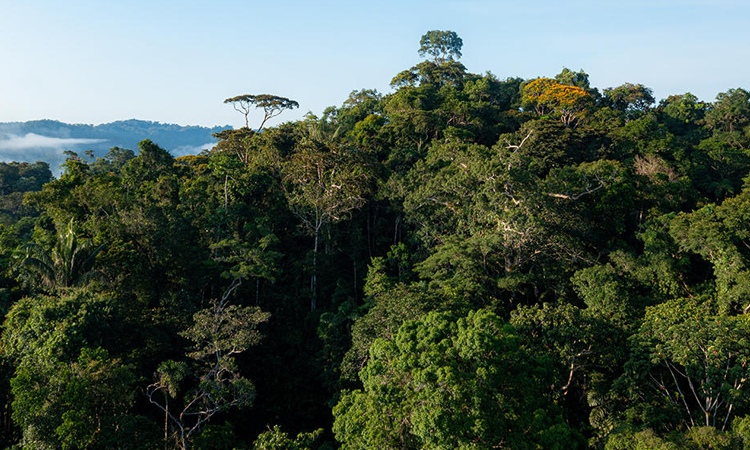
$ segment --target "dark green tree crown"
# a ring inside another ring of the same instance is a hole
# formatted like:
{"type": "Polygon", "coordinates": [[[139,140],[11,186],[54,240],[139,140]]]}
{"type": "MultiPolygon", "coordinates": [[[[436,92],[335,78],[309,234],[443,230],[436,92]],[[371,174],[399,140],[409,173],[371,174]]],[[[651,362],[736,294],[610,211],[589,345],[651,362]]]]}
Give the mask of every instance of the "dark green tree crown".
{"type": "Polygon", "coordinates": [[[446,31],[432,30],[421,37],[420,44],[419,55],[423,57],[427,55],[431,56],[436,63],[442,63],[456,59],[461,59],[461,49],[463,45],[462,39],[458,36],[456,32],[447,30],[446,31]]]}

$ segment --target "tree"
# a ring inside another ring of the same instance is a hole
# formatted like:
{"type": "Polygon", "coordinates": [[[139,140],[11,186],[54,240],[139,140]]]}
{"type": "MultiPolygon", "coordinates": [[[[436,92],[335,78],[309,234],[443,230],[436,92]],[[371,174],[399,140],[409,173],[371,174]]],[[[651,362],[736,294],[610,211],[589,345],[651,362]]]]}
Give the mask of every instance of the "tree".
{"type": "Polygon", "coordinates": [[[588,389],[586,383],[587,375],[601,367],[617,367],[618,359],[623,359],[622,344],[626,342],[624,334],[618,332],[614,326],[591,313],[588,309],[583,310],[571,305],[562,303],[553,305],[548,303],[542,305],[522,306],[513,311],[510,322],[516,329],[519,335],[526,338],[528,350],[533,354],[544,355],[552,358],[560,373],[551,386],[567,397],[577,383],[581,389],[588,389]]]}
{"type": "Polygon", "coordinates": [[[618,203],[623,203],[626,183],[626,170],[619,162],[604,160],[571,164],[582,159],[579,145],[570,145],[564,139],[577,132],[555,121],[533,121],[517,134],[504,136],[491,150],[485,146],[450,141],[431,145],[426,159],[414,165],[404,181],[403,202],[408,221],[418,225],[416,233],[428,251],[425,260],[415,266],[431,286],[456,299],[462,298],[475,308],[513,302],[521,292],[520,283],[540,282],[533,287],[536,299],[554,285],[551,268],[555,267],[564,279],[569,278],[563,272],[570,269],[570,265],[594,258],[588,246],[594,233],[608,239],[612,234],[596,225],[618,203]],[[571,132],[553,133],[561,128],[571,132]],[[610,196],[618,201],[604,201],[610,196]]]}
{"type": "Polygon", "coordinates": [[[319,429],[309,433],[299,433],[295,438],[291,438],[286,432],[282,432],[280,427],[277,425],[265,432],[261,433],[255,441],[253,446],[253,450],[312,450],[314,442],[322,435],[323,430],[319,429]]]}
{"type": "Polygon", "coordinates": [[[677,135],[685,135],[692,131],[697,133],[702,137],[705,133],[705,129],[703,125],[706,112],[709,108],[710,104],[699,100],[695,95],[689,92],[679,95],[671,95],[660,101],[657,111],[663,114],[663,120],[671,132],[677,135]]]}
{"type": "Polygon", "coordinates": [[[685,433],[677,433],[673,432],[666,435],[660,435],[650,428],[640,431],[631,427],[611,434],[608,438],[604,450],[735,450],[747,448],[747,442],[743,445],[741,432],[736,433],[720,431],[712,427],[696,427],[685,433]]]}
{"type": "Polygon", "coordinates": [[[626,83],[622,85],[614,88],[608,88],[604,90],[604,95],[614,108],[620,111],[632,113],[640,113],[647,112],[651,106],[655,101],[652,90],[641,84],[626,83]]]}
{"type": "Polygon", "coordinates": [[[219,140],[212,153],[216,153],[225,152],[234,154],[243,164],[248,165],[250,160],[251,155],[250,150],[252,139],[255,135],[255,132],[246,127],[237,130],[229,129],[216,133],[213,136],[219,140]]]}
{"type": "Polygon", "coordinates": [[[103,279],[103,273],[93,270],[97,255],[102,251],[103,246],[95,246],[91,240],[80,240],[74,229],[74,223],[71,219],[65,227],[61,227],[57,234],[56,244],[48,254],[41,245],[31,243],[15,256],[15,264],[21,275],[29,284],[37,284],[40,288],[52,291],[85,284],[96,279],[103,279]]]}
{"type": "Polygon", "coordinates": [[[156,374],[156,381],[145,389],[150,402],[160,409],[165,415],[165,439],[167,433],[166,424],[170,423],[174,429],[173,436],[179,448],[185,450],[189,447],[191,438],[215,415],[234,407],[246,407],[251,405],[255,396],[255,389],[250,380],[241,376],[234,360],[235,355],[243,352],[260,341],[262,336],[256,327],[269,319],[270,314],[263,312],[257,307],[240,307],[228,304],[229,298],[241,283],[241,278],[235,278],[221,298],[212,301],[212,306],[197,312],[193,317],[193,325],[183,332],[182,336],[193,341],[192,351],[187,356],[193,360],[192,368],[185,362],[166,361],[159,365],[156,374]],[[170,405],[170,399],[176,398],[184,381],[193,377],[192,387],[188,388],[178,406],[170,405]]]}
{"type": "Polygon", "coordinates": [[[14,361],[15,373],[10,383],[13,395],[13,420],[21,428],[23,448],[60,448],[65,449],[94,448],[151,448],[140,439],[148,434],[149,426],[140,417],[132,415],[130,409],[134,401],[136,377],[131,366],[109,353],[105,348],[120,348],[126,332],[117,311],[115,300],[111,295],[95,294],[79,289],[72,289],[57,297],[40,296],[23,298],[12,307],[2,327],[2,349],[4,356],[14,361]]]}
{"type": "Polygon", "coordinates": [[[715,289],[716,301],[722,312],[729,314],[750,311],[750,254],[748,250],[750,239],[750,229],[747,218],[750,213],[750,188],[746,188],[738,195],[725,201],[719,206],[712,204],[707,205],[690,213],[682,213],[669,216],[669,234],[682,251],[697,253],[713,266],[713,289],[715,289]]]}
{"type": "Polygon", "coordinates": [[[622,252],[617,252],[610,254],[611,263],[593,266],[577,271],[570,280],[573,288],[587,307],[585,311],[590,315],[607,321],[615,326],[630,331],[642,316],[649,300],[654,300],[651,295],[646,294],[647,290],[639,281],[636,275],[632,273],[634,264],[633,257],[622,252]]]}
{"type": "Polygon", "coordinates": [[[264,113],[264,117],[260,125],[256,131],[260,132],[267,120],[277,116],[285,110],[290,110],[300,106],[297,102],[284,97],[266,94],[253,95],[247,94],[229,98],[224,101],[225,104],[230,103],[236,110],[244,115],[245,119],[245,127],[249,129],[248,117],[249,113],[255,108],[262,108],[264,113]]]}
{"type": "MultiPolygon", "coordinates": [[[[262,223],[257,223],[258,228],[257,232],[262,236],[256,240],[246,238],[253,236],[249,231],[244,237],[238,236],[222,240],[211,246],[214,252],[214,260],[233,265],[226,271],[221,276],[242,280],[255,277],[256,284],[255,301],[257,306],[259,299],[260,279],[274,282],[279,270],[277,261],[283,257],[281,253],[272,250],[271,247],[277,242],[277,237],[266,230],[262,223]]],[[[246,225],[246,229],[251,227],[246,225]]]]}
{"type": "Polygon", "coordinates": [[[716,98],[716,102],[712,106],[706,114],[706,122],[710,129],[728,132],[739,131],[750,124],[750,92],[740,88],[735,89],[730,89],[725,93],[719,93],[716,98]]]}
{"type": "MultiPolygon", "coordinates": [[[[369,350],[376,339],[393,339],[404,322],[408,320],[415,320],[435,308],[436,301],[423,293],[402,284],[398,284],[374,295],[368,302],[374,302],[371,308],[351,326],[351,346],[343,358],[341,366],[341,376],[343,381],[356,381],[359,371],[363,368],[369,357],[369,350]]],[[[374,260],[373,265],[380,265],[382,261],[374,260]]],[[[368,285],[373,284],[368,279],[368,285]]]]}
{"type": "Polygon", "coordinates": [[[131,150],[118,147],[112,147],[103,158],[97,158],[91,166],[93,173],[110,172],[118,173],[127,162],[135,157],[135,153],[131,150]]]}
{"type": "Polygon", "coordinates": [[[750,315],[728,316],[719,314],[714,304],[707,298],[675,299],[647,309],[642,325],[633,339],[634,346],[624,379],[629,383],[627,391],[638,398],[631,407],[630,417],[640,417],[647,425],[671,430],[676,426],[688,431],[697,427],[712,427],[722,430],[727,429],[735,412],[744,410],[750,403],[750,392],[748,388],[748,365],[750,361],[750,315]]]}
{"type": "MultiPolygon", "coordinates": [[[[414,106],[418,105],[425,109],[433,102],[436,107],[440,104],[435,101],[439,101],[441,96],[437,95],[436,89],[446,86],[462,86],[466,78],[472,76],[467,71],[464,65],[459,62],[450,60],[443,63],[436,63],[432,61],[424,61],[409,69],[401,72],[391,80],[391,87],[396,88],[413,87],[411,88],[421,87],[425,88],[414,92],[407,90],[405,92],[413,97],[415,93],[427,98],[425,104],[420,105],[420,102],[413,102],[414,106]]],[[[393,100],[389,100],[386,104],[393,100]]]]}
{"type": "Polygon", "coordinates": [[[705,114],[705,121],[708,128],[712,130],[715,137],[718,137],[734,146],[747,150],[750,146],[750,91],[739,88],[735,89],[730,89],[725,93],[718,94],[712,106],[705,114]]]}
{"type": "Polygon", "coordinates": [[[589,75],[582,70],[579,70],[579,72],[575,72],[571,70],[566,67],[564,67],[560,74],[555,76],[555,81],[564,84],[579,87],[588,90],[590,87],[589,79],[589,75]]]}
{"type": "Polygon", "coordinates": [[[143,442],[137,437],[144,434],[153,438],[147,431],[155,431],[140,418],[130,415],[129,410],[135,398],[135,378],[132,369],[117,359],[110,358],[107,350],[83,348],[78,359],[70,362],[50,361],[44,364],[20,364],[11,383],[15,396],[13,419],[24,429],[23,440],[24,448],[59,448],[66,450],[101,448],[151,448],[152,442],[143,442]]]}
{"type": "Polygon", "coordinates": [[[550,112],[559,113],[562,122],[567,126],[573,123],[581,114],[592,99],[590,94],[583,88],[566,84],[547,78],[539,78],[532,81],[523,87],[523,95],[525,104],[535,109],[538,114],[543,115],[550,112]]]}
{"type": "Polygon", "coordinates": [[[363,89],[359,91],[352,91],[348,98],[336,112],[336,121],[343,131],[350,133],[354,131],[356,126],[367,119],[373,117],[382,119],[383,107],[383,97],[377,90],[363,89]]]}
{"type": "Polygon", "coordinates": [[[9,164],[5,162],[0,162],[0,195],[7,195],[15,191],[16,191],[16,186],[20,178],[20,176],[18,164],[9,164]]]}
{"type": "Polygon", "coordinates": [[[33,164],[25,162],[12,162],[8,163],[4,162],[0,162],[0,195],[7,195],[14,192],[20,192],[37,191],[41,189],[43,185],[52,180],[52,175],[47,162],[37,162],[33,164]]]}
{"type": "Polygon", "coordinates": [[[341,221],[347,218],[350,212],[361,207],[365,202],[364,195],[366,191],[369,176],[357,159],[354,152],[305,139],[298,148],[296,153],[286,162],[283,168],[285,191],[291,210],[301,221],[305,228],[314,238],[311,284],[311,310],[315,310],[317,302],[317,256],[321,231],[324,226],[341,221]]]}
{"type": "Polygon", "coordinates": [[[346,394],[334,408],[334,434],[344,450],[363,449],[457,449],[488,450],[493,448],[534,449],[579,449],[580,442],[564,422],[554,405],[543,396],[551,373],[544,363],[529,356],[522,348],[512,328],[488,311],[479,310],[457,319],[446,313],[429,313],[420,320],[405,322],[392,340],[378,339],[370,349],[370,359],[360,375],[365,389],[346,394]]]}
{"type": "Polygon", "coordinates": [[[174,158],[169,152],[150,140],[146,139],[138,143],[139,151],[138,157],[128,159],[121,171],[122,175],[122,184],[135,191],[147,191],[160,177],[175,173],[174,166],[174,158]]]}
{"type": "Polygon", "coordinates": [[[432,30],[423,35],[420,40],[420,44],[419,55],[423,57],[428,54],[433,57],[435,63],[441,64],[461,57],[461,49],[463,45],[462,39],[453,31],[447,31],[432,30]]]}

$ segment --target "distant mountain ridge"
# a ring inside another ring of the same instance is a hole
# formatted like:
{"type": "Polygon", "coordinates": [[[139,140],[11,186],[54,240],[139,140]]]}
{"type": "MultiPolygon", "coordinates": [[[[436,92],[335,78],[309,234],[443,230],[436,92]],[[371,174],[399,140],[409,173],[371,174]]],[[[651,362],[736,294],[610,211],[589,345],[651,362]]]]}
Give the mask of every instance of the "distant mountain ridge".
{"type": "Polygon", "coordinates": [[[232,127],[228,126],[205,127],[199,126],[186,126],[158,122],[130,119],[97,125],[85,124],[70,124],[54,120],[38,120],[23,122],[12,122],[0,123],[0,161],[13,161],[26,162],[47,161],[54,172],[64,160],[63,151],[69,150],[79,153],[89,150],[93,151],[95,156],[103,156],[112,146],[137,150],[137,145],[141,140],[149,139],[168,150],[176,157],[191,154],[199,153],[202,149],[211,147],[216,141],[212,134],[232,127]]]}

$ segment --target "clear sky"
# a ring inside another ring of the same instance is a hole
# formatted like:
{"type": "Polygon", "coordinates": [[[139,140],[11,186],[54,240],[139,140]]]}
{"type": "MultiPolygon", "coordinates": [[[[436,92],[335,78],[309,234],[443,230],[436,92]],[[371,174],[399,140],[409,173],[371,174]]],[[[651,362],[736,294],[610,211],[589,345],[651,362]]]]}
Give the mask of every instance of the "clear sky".
{"type": "Polygon", "coordinates": [[[212,1],[170,0],[0,0],[0,122],[51,119],[72,123],[101,123],[131,118],[189,125],[243,125],[243,118],[222,100],[235,95],[268,93],[298,100],[301,110],[283,115],[279,119],[296,120],[309,111],[319,115],[326,106],[341,104],[352,90],[371,87],[387,94],[391,77],[421,61],[417,53],[421,35],[432,29],[456,31],[464,42],[462,62],[474,73],[492,72],[500,78],[554,76],[564,67],[589,72],[592,85],[601,89],[626,82],[641,83],[652,88],[657,99],[690,91],[703,100],[712,101],[718,93],[737,87],[750,88],[750,1],[746,0],[524,0],[422,0],[339,1],[329,0],[216,0],[212,1]]]}

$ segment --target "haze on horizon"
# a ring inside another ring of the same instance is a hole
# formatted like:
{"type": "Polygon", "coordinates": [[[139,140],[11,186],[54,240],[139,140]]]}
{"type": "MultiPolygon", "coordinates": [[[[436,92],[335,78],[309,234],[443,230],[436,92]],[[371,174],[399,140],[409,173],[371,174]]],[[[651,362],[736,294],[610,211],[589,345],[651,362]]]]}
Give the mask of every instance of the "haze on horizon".
{"type": "Polygon", "coordinates": [[[464,41],[462,61],[470,72],[482,73],[490,71],[500,78],[554,76],[565,67],[588,72],[592,86],[602,89],[631,82],[651,87],[657,99],[690,91],[706,102],[730,88],[749,87],[750,61],[748,55],[750,3],[740,0],[637,0],[626,2],[575,0],[563,3],[545,0],[523,4],[507,1],[469,0],[352,2],[338,1],[305,2],[297,0],[270,2],[219,0],[215,2],[133,1],[96,2],[91,0],[59,3],[51,0],[12,1],[0,0],[0,63],[0,123],[43,119],[95,124],[133,118],[185,125],[243,125],[243,118],[222,100],[240,94],[270,93],[298,100],[301,108],[284,114],[272,124],[300,118],[309,111],[318,115],[328,106],[341,104],[352,90],[366,88],[388,93],[391,77],[421,61],[417,53],[419,36],[432,29],[455,30],[464,41]]]}

